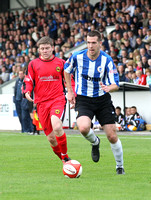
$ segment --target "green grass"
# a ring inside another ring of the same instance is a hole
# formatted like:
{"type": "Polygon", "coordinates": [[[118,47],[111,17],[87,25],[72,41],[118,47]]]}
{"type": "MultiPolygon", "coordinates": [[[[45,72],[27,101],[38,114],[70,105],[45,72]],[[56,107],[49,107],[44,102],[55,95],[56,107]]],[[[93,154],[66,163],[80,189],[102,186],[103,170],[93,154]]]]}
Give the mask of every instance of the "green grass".
{"type": "Polygon", "coordinates": [[[83,170],[82,176],[78,179],[71,179],[63,177],[62,168],[62,163],[53,153],[45,136],[44,135],[38,136],[31,136],[19,133],[10,132],[4,133],[0,132],[0,200],[81,200],[151,200],[151,136],[119,136],[122,142],[124,153],[124,163],[126,175],[116,175],[115,170],[115,161],[109,143],[104,135],[98,135],[101,139],[101,160],[97,163],[92,162],[90,154],[91,154],[91,147],[85,139],[80,135],[67,135],[68,145],[68,152],[71,158],[77,160],[82,164],[83,170]]]}

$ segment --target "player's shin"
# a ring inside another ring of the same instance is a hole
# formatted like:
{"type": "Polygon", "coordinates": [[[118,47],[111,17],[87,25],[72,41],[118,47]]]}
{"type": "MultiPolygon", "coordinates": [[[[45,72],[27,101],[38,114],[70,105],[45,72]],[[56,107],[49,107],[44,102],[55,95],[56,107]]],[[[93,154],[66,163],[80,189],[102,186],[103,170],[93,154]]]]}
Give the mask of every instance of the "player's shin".
{"type": "Polygon", "coordinates": [[[92,145],[98,145],[99,141],[96,135],[95,135],[93,130],[91,128],[89,132],[86,136],[84,136],[88,141],[92,143],[92,145]]]}
{"type": "Polygon", "coordinates": [[[63,135],[59,137],[57,135],[56,137],[59,147],[60,147],[61,155],[62,160],[65,160],[63,159],[68,158],[67,149],[67,143],[66,134],[64,133],[63,135]]]}
{"type": "Polygon", "coordinates": [[[54,153],[62,160],[60,148],[58,144],[56,145],[58,146],[54,146],[50,145],[52,148],[54,153]]]}
{"type": "Polygon", "coordinates": [[[116,162],[116,168],[120,167],[123,168],[123,151],[121,142],[118,138],[118,140],[115,144],[111,144],[111,148],[116,162]]]}

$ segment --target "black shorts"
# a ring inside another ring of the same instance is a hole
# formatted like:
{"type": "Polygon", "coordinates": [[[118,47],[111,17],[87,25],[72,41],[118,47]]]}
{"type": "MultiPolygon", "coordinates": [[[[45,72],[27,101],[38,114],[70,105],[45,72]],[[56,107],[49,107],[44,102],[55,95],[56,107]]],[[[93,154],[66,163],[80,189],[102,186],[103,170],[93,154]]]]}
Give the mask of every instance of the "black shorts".
{"type": "Polygon", "coordinates": [[[102,126],[106,124],[114,124],[115,122],[115,109],[112,103],[110,94],[108,93],[105,94],[105,95],[98,97],[87,97],[85,96],[77,95],[76,100],[75,110],[76,112],[76,118],[80,117],[81,116],[87,116],[92,120],[95,115],[97,119],[102,126]]]}

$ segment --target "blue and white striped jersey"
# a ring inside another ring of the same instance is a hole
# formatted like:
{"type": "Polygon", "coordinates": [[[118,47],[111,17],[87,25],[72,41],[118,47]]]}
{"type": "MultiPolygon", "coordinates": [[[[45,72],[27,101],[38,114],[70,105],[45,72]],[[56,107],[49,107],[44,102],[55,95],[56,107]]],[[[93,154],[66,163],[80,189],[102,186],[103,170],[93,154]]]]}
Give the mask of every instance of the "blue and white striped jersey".
{"type": "Polygon", "coordinates": [[[64,66],[64,70],[68,73],[73,73],[75,77],[75,92],[79,95],[87,96],[92,97],[98,97],[104,95],[105,93],[101,88],[100,82],[101,82],[106,85],[108,85],[115,84],[119,86],[119,76],[116,67],[113,62],[112,58],[107,54],[105,52],[101,51],[99,56],[96,60],[92,60],[88,58],[87,53],[88,49],[77,52],[75,52],[66,62],[64,66]]]}

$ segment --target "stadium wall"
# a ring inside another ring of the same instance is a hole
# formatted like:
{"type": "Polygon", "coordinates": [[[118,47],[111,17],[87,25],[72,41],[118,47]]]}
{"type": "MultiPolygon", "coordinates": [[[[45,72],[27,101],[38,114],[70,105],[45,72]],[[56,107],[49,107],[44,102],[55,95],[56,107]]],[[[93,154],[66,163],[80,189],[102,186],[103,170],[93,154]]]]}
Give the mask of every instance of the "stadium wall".
{"type": "MultiPolygon", "coordinates": [[[[0,94],[0,130],[19,130],[21,129],[19,121],[17,115],[15,107],[15,105],[13,102],[13,93],[11,94],[0,94]]],[[[150,104],[151,100],[151,93],[148,91],[127,91],[126,94],[126,107],[130,107],[134,105],[138,108],[139,113],[148,124],[151,124],[151,108],[150,104]]],[[[76,116],[74,110],[69,108],[69,103],[67,103],[66,110],[65,121],[64,119],[63,127],[66,128],[72,127],[72,125],[76,120],[76,116]]],[[[115,107],[120,106],[123,110],[123,93],[122,91],[119,91],[111,93],[112,99],[115,107]]]]}

